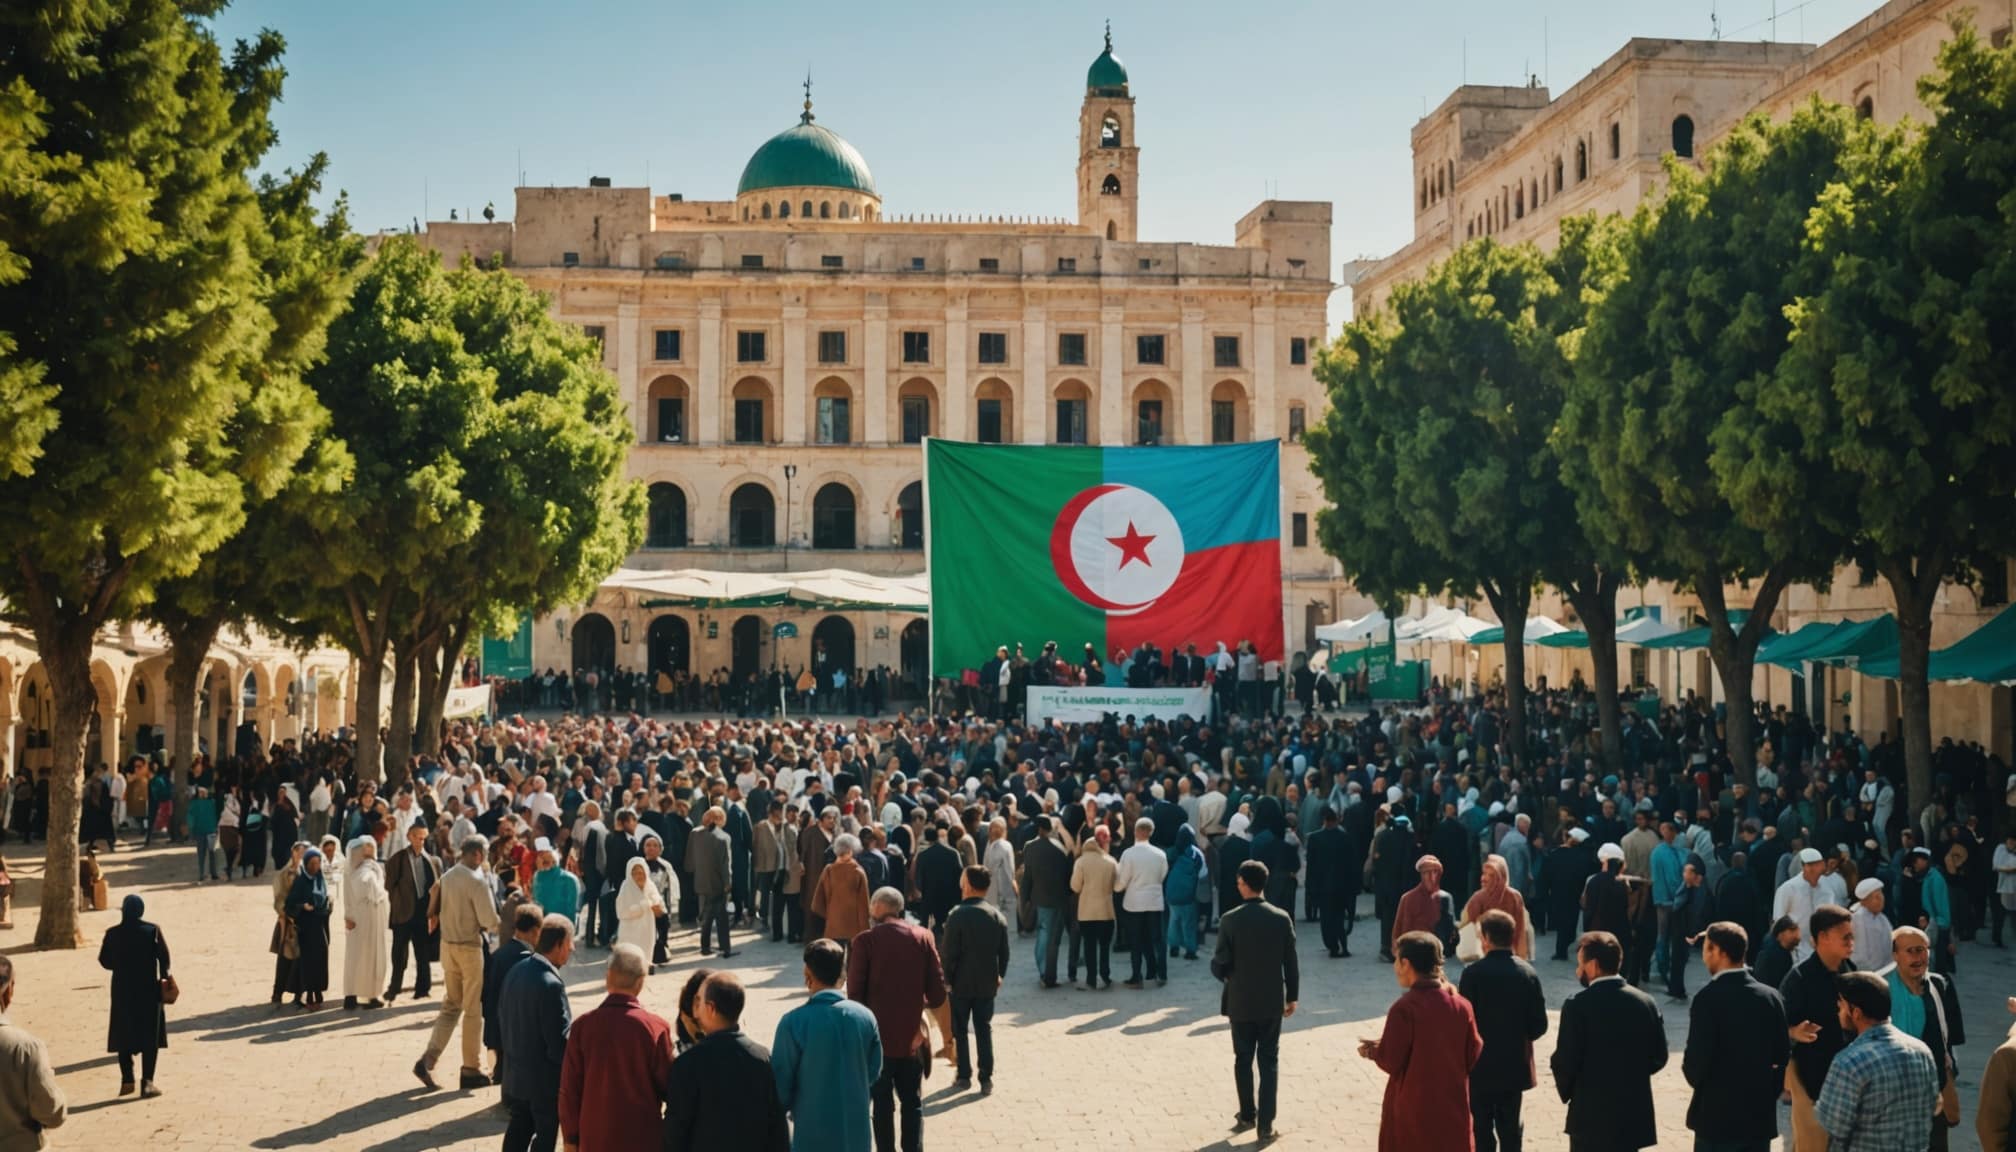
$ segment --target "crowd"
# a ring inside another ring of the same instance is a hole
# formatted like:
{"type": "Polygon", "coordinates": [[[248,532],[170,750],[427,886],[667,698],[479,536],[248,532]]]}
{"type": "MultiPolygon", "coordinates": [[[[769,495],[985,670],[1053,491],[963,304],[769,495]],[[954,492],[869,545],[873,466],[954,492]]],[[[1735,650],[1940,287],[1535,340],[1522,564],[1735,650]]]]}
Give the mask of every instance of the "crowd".
{"type": "MultiPolygon", "coordinates": [[[[1098,723],[1030,728],[1004,707],[883,719],[658,719],[635,713],[451,722],[439,747],[381,785],[357,779],[343,732],[191,769],[187,822],[199,881],[274,869],[273,998],[312,1012],[339,978],[344,1008],[365,1011],[441,980],[442,1007],[412,1072],[428,1086],[459,1030],[457,1084],[498,1086],[512,1113],[506,1147],[626,1147],[661,1128],[670,1147],[921,1148],[920,1082],[934,1054],[955,1064],[955,1088],[992,1087],[992,1004],[1015,951],[1041,987],[1111,988],[1117,950],[1128,989],[1165,985],[1170,958],[1209,956],[1233,1025],[1240,1126],[1274,1127],[1279,1033],[1298,996],[1294,922],[1314,923],[1329,957],[1349,957],[1361,910],[1378,926],[1371,946],[1404,989],[1380,1034],[1359,1046],[1389,1077],[1381,1148],[1521,1147],[1520,1098],[1539,1083],[1531,1045],[1549,1023],[1533,961],[1547,935],[1586,987],[1560,1007],[1552,1071],[1575,1149],[1644,1148],[1657,1140],[1650,1078],[1668,1059],[1656,992],[1688,1007],[1689,1124],[1704,1148],[1761,1148],[1785,1127],[1799,1148],[1944,1148],[1958,1117],[1951,1050],[1965,1038],[1953,986],[1967,947],[1997,946],[2016,893],[2016,792],[2002,763],[1978,748],[1942,743],[1933,802],[1907,812],[1898,746],[1773,710],[1760,714],[1757,786],[1737,781],[1720,706],[1693,699],[1627,717],[1621,748],[1604,755],[1589,694],[1577,687],[1529,694],[1528,745],[1511,757],[1501,695],[1437,692],[1424,705],[1349,716],[1314,712],[1292,673],[1273,696],[1230,696],[1225,720],[1110,716],[1098,723]],[[725,962],[751,937],[800,946],[808,1000],[782,1020],[768,1050],[738,1031],[744,992],[725,962]],[[674,931],[696,931],[704,960],[667,1023],[636,1000],[674,931]],[[574,1021],[557,973],[577,945],[608,954],[608,999],[574,1021]],[[340,963],[330,956],[334,917],[348,927],[340,963]]],[[[151,1085],[154,1050],[115,990],[115,1038],[151,1085]]],[[[2010,1067],[1977,1118],[1988,1148],[2008,1148],[2010,1067]]],[[[1182,683],[1192,655],[1143,651],[1123,666],[1157,664],[1182,683]]],[[[151,790],[113,821],[164,822],[151,790]]],[[[1196,656],[1207,682],[1226,657],[1239,684],[1241,653],[1196,656]]]]}

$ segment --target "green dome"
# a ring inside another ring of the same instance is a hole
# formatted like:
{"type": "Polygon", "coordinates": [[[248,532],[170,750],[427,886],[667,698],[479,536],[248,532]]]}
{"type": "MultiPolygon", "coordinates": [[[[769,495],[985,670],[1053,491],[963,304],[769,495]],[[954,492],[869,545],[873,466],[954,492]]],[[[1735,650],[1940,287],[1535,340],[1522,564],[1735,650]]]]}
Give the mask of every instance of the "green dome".
{"type": "Polygon", "coordinates": [[[1105,38],[1104,49],[1088,69],[1086,85],[1088,92],[1099,95],[1126,96],[1128,84],[1128,75],[1123,64],[1113,53],[1109,21],[1105,38]]]}
{"type": "Polygon", "coordinates": [[[870,168],[859,152],[840,135],[813,122],[809,111],[801,118],[801,123],[771,138],[752,155],[740,177],[737,195],[774,188],[791,187],[817,187],[845,189],[879,197],[870,168]]]}

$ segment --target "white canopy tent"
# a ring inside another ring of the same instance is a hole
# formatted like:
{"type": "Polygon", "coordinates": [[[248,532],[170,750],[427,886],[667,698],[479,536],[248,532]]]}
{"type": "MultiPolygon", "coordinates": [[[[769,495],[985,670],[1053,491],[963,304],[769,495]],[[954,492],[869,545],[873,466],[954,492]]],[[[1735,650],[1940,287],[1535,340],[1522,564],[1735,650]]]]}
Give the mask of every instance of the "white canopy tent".
{"type": "Polygon", "coordinates": [[[1403,643],[1430,643],[1435,642],[1468,643],[1473,636],[1493,625],[1456,609],[1437,605],[1419,619],[1401,625],[1396,631],[1396,639],[1403,643]]]}
{"type": "Polygon", "coordinates": [[[1676,634],[1680,630],[1655,617],[1646,614],[1619,625],[1616,630],[1615,640],[1621,644],[1642,645],[1650,641],[1676,634]]]}
{"type": "Polygon", "coordinates": [[[1376,609],[1367,615],[1354,620],[1339,621],[1318,626],[1315,631],[1317,639],[1331,645],[1351,643],[1383,638],[1390,622],[1384,612],[1376,609]]]}

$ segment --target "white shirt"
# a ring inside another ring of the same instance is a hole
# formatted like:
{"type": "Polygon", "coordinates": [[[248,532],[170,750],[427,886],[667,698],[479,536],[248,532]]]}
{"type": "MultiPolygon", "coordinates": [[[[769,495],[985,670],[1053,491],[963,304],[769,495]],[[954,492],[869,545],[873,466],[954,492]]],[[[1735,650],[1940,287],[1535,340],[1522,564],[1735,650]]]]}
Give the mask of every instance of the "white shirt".
{"type": "Polygon", "coordinates": [[[1168,870],[1167,858],[1162,850],[1145,841],[1138,841],[1122,854],[1115,882],[1115,891],[1123,894],[1122,907],[1131,912],[1161,911],[1165,908],[1163,886],[1168,870]]]}
{"type": "Polygon", "coordinates": [[[408,829],[424,815],[417,805],[407,807],[394,806],[390,814],[393,826],[391,834],[388,840],[392,843],[403,843],[408,829]]]}
{"type": "Polygon", "coordinates": [[[1996,892],[2000,895],[2009,895],[2016,894],[2016,853],[2011,853],[2006,844],[1996,846],[1992,859],[1992,866],[1996,874],[1996,892]]]}
{"type": "Polygon", "coordinates": [[[1844,879],[1837,873],[1822,874],[1818,887],[1825,895],[1820,903],[1830,903],[1847,908],[1849,902],[1847,887],[1844,879]]]}
{"type": "Polygon", "coordinates": [[[560,821],[561,811],[558,802],[550,791],[540,790],[528,794],[524,804],[535,817],[545,816],[551,818],[557,825],[560,821]]]}
{"type": "Polygon", "coordinates": [[[315,813],[326,813],[331,810],[333,801],[331,788],[326,781],[319,780],[310,793],[308,803],[309,811],[315,813]]]}
{"type": "Polygon", "coordinates": [[[1880,913],[1871,914],[1864,905],[1857,904],[1851,913],[1851,925],[1854,941],[1851,957],[1858,970],[1872,972],[1892,963],[1891,924],[1886,916],[1880,913]]]}
{"type": "Polygon", "coordinates": [[[1781,917],[1790,916],[1797,926],[1801,938],[1793,953],[1795,964],[1802,962],[1813,954],[1814,949],[1810,937],[1810,917],[1815,908],[1826,901],[1822,888],[1807,883],[1803,874],[1795,874],[1777,888],[1774,897],[1772,918],[1774,922],[1781,917]]]}

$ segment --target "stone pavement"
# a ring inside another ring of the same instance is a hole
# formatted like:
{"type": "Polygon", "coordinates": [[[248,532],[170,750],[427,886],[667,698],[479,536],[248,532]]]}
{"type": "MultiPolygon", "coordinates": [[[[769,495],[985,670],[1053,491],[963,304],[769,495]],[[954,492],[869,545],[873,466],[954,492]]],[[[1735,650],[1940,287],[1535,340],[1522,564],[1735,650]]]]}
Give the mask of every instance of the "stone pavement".
{"type": "MultiPolygon", "coordinates": [[[[505,1124],[492,1092],[424,1091],[407,1071],[423,1046],[438,999],[354,1014],[340,1011],[341,940],[333,945],[331,1003],[321,1012],[301,1014],[271,1006],[270,905],[266,880],[195,886],[192,850],[181,847],[103,856],[114,902],[137,890],[169,940],[184,995],[169,1011],[170,1045],[161,1056],[158,1100],[118,1099],[114,1059],[103,1051],[108,980],[95,963],[96,943],[116,912],[87,913],[87,950],[52,954],[32,950],[40,851],[9,844],[5,853],[23,898],[0,945],[15,961],[19,986],[11,1020],[47,1041],[72,1109],[68,1125],[50,1135],[58,1148],[283,1149],[318,1145],[358,1152],[495,1149],[505,1124]]],[[[1095,992],[1037,987],[1028,938],[1017,938],[996,1018],[996,1092],[949,1096],[950,1071],[941,1063],[926,1083],[927,1139],[931,1148],[976,1148],[998,1140],[1026,1150],[1251,1148],[1253,1133],[1231,1134],[1230,1038],[1205,961],[1172,960],[1168,987],[1095,992]]],[[[1355,959],[1325,958],[1312,925],[1299,925],[1304,977],[1300,1010],[1284,1029],[1278,1149],[1374,1149],[1384,1077],[1354,1053],[1359,1038],[1375,1036],[1395,989],[1389,968],[1370,957],[1372,932],[1361,923],[1355,959]]],[[[2010,952],[1962,946],[1962,988],[1970,1043],[1961,1050],[1965,1130],[1954,1147],[1970,1147],[1979,1070],[2010,1024],[2002,998],[2016,989],[2010,952]]],[[[752,989],[745,1027],[767,1045],[779,1016],[803,998],[797,949],[752,939],[732,962],[752,989]]],[[[1662,999],[1673,1057],[1654,1083],[1662,1149],[1692,1147],[1683,1123],[1688,1091],[1679,1070],[1686,1012],[1662,999]]],[[[1540,1042],[1541,1086],[1526,1097],[1527,1148],[1564,1149],[1563,1112],[1545,1067],[1552,1034],[1540,1042]]],[[[699,963],[693,934],[678,936],[676,964],[651,978],[645,1002],[669,1017],[684,976],[699,963]]],[[[567,968],[578,1014],[600,1001],[603,953],[590,949],[567,968]]],[[[1570,964],[1539,963],[1553,1008],[1574,989],[1570,964]]],[[[442,1070],[452,1084],[454,1046],[442,1070]]]]}

